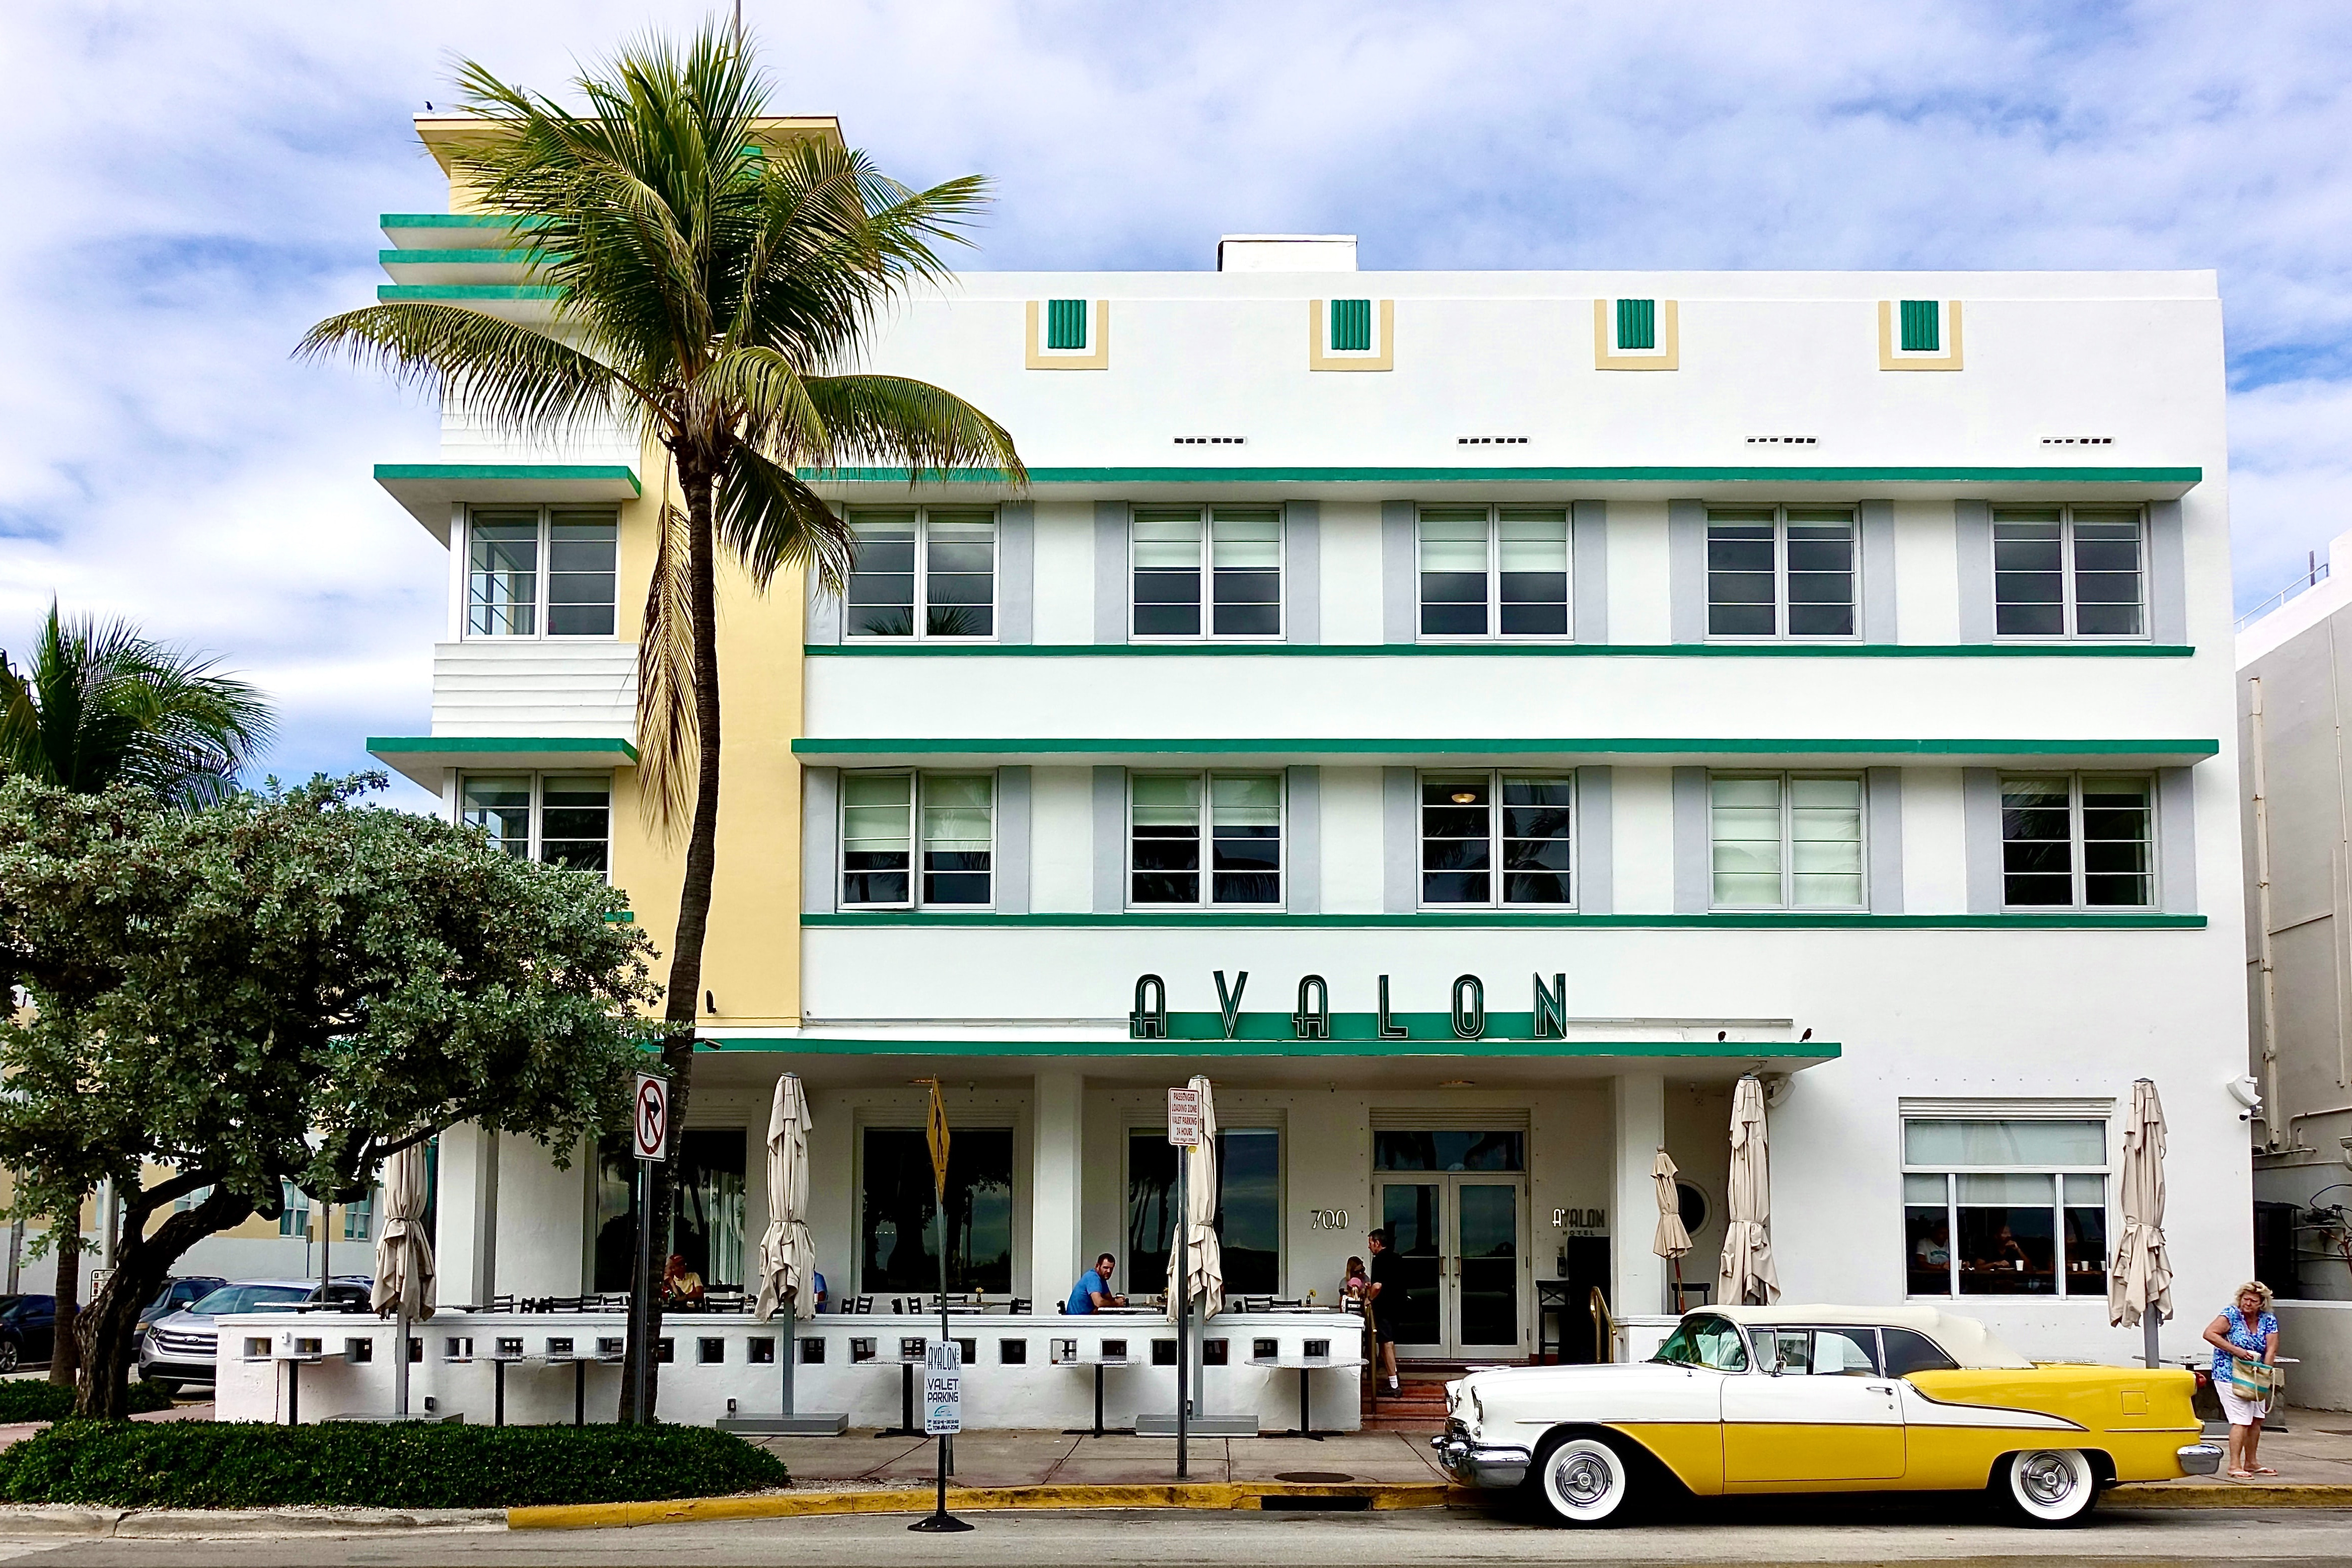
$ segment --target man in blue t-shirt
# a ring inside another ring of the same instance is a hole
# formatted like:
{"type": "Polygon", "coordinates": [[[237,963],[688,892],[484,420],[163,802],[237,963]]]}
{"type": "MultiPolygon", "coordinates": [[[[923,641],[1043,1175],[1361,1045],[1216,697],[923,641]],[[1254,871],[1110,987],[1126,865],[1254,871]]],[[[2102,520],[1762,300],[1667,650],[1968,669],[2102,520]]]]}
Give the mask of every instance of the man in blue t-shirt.
{"type": "Polygon", "coordinates": [[[1125,1307],[1128,1303],[1126,1297],[1110,1293],[1110,1279],[1115,1268],[1115,1258],[1108,1252],[1098,1256],[1092,1270],[1082,1276],[1074,1288],[1064,1308],[1066,1314],[1086,1314],[1108,1307],[1125,1307]]]}

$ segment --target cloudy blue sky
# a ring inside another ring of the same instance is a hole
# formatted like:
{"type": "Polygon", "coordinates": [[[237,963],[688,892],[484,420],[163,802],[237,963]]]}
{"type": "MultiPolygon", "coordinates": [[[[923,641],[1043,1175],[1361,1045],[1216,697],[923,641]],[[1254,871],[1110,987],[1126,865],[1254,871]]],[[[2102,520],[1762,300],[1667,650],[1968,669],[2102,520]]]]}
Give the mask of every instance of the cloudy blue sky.
{"type": "MultiPolygon", "coordinates": [[[[909,182],[984,172],[1002,195],[975,259],[979,267],[1207,268],[1223,231],[1355,231],[1368,268],[2218,268],[2227,308],[2239,601],[2260,599],[2352,521],[2352,7],[2339,4],[1594,5],[1433,4],[794,3],[745,0],[786,110],[839,114],[850,137],[909,182]]],[[[444,193],[407,117],[446,93],[456,54],[547,88],[647,22],[691,26],[707,6],[647,0],[80,4],[0,9],[0,58],[11,62],[10,220],[0,238],[0,647],[19,647],[53,592],[70,608],[128,615],[249,675],[280,704],[286,732],[267,763],[286,776],[365,765],[361,736],[421,730],[446,582],[442,551],[367,479],[370,463],[433,456],[434,412],[349,369],[293,365],[286,352],[311,321],[373,297],[378,213],[436,207],[444,193]]]]}

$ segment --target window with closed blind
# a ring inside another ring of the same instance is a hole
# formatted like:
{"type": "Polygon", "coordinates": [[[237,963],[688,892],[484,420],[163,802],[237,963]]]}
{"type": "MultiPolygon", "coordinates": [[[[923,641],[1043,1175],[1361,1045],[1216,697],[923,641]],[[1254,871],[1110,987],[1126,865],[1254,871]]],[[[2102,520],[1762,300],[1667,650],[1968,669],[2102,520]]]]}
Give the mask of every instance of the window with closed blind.
{"type": "Polygon", "coordinates": [[[2107,1126],[2102,1119],[2021,1115],[1999,1118],[1906,1118],[1903,1124],[1905,1262],[1907,1293],[1914,1296],[2033,1296],[2105,1300],[2107,1292],[2106,1227],[2107,1126]]]}
{"type": "Polygon", "coordinates": [[[1419,631],[1424,639],[1545,637],[1564,638],[1570,634],[1570,527],[1568,509],[1559,507],[1455,506],[1422,508],[1419,513],[1419,631]]]}
{"type": "Polygon", "coordinates": [[[1221,506],[1203,507],[1136,507],[1131,515],[1132,635],[1137,638],[1198,637],[1276,638],[1283,635],[1282,516],[1279,507],[1221,506]]]}
{"type": "Polygon", "coordinates": [[[1283,901],[1283,780],[1279,773],[1139,773],[1130,778],[1129,902],[1139,907],[1277,906],[1283,901]]]}
{"type": "Polygon", "coordinates": [[[994,779],[992,774],[895,772],[845,773],[841,784],[842,908],[987,907],[992,900],[994,779]]]}
{"type": "Polygon", "coordinates": [[[1782,774],[1714,775],[1709,780],[1712,902],[1720,909],[1862,909],[1866,901],[1864,868],[1864,783],[1860,777],[1782,774]]]}

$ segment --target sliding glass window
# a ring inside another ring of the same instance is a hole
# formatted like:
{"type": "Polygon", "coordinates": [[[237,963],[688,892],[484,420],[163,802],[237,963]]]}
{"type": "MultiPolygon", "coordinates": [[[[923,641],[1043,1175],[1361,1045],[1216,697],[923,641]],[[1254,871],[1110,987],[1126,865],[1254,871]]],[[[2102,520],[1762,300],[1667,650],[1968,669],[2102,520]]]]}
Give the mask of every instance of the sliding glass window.
{"type": "Polygon", "coordinates": [[[1856,531],[1852,508],[1791,507],[1709,508],[1706,514],[1707,634],[1722,637],[1851,637],[1855,635],[1858,573],[1856,531]]]}
{"type": "Polygon", "coordinates": [[[467,580],[466,635],[470,637],[612,637],[615,631],[617,514],[610,509],[539,508],[483,508],[469,512],[467,530],[467,580]]]}
{"type": "Polygon", "coordinates": [[[855,552],[845,605],[844,636],[851,639],[896,637],[979,639],[993,637],[996,526],[992,510],[967,508],[857,509],[848,511],[855,552]]]}
{"type": "Polygon", "coordinates": [[[1739,776],[1715,775],[1709,780],[1712,898],[1715,907],[1731,909],[1859,909],[1864,906],[1863,784],[1861,778],[1772,774],[1739,776]]]}
{"type": "Polygon", "coordinates": [[[1139,639],[1196,637],[1276,638],[1282,636],[1282,520],[1279,507],[1136,507],[1131,517],[1132,635],[1139,639]],[[1207,622],[1203,625],[1204,577],[1206,581],[1207,622]]]}
{"type": "Polygon", "coordinates": [[[1434,909],[1538,905],[1567,906],[1573,903],[1571,874],[1574,784],[1572,774],[1428,773],[1421,778],[1422,904],[1434,909]]]}
{"type": "Polygon", "coordinates": [[[543,773],[470,774],[462,775],[459,787],[459,820],[487,835],[499,848],[517,858],[604,876],[610,865],[611,786],[610,775],[543,773]]]}
{"type": "Polygon", "coordinates": [[[985,773],[845,773],[841,779],[841,903],[845,909],[990,905],[992,900],[993,775],[985,773]]]}
{"type": "Polygon", "coordinates": [[[2153,782],[2146,776],[2057,775],[2001,778],[2004,904],[2011,908],[2147,908],[2154,904],[2153,782]]]}
{"type": "Polygon", "coordinates": [[[1996,633],[2003,637],[2041,637],[2129,638],[2146,635],[2143,517],[2138,508],[2043,507],[1999,507],[1993,510],[1996,633]]]}
{"type": "Polygon", "coordinates": [[[1129,902],[1138,906],[1276,906],[1283,901],[1282,826],[1283,784],[1279,773],[1139,773],[1130,777],[1129,902]]]}
{"type": "Polygon", "coordinates": [[[1420,633],[1423,638],[1565,637],[1570,632],[1570,515],[1565,508],[1490,507],[1425,507],[1419,513],[1420,633]]]}

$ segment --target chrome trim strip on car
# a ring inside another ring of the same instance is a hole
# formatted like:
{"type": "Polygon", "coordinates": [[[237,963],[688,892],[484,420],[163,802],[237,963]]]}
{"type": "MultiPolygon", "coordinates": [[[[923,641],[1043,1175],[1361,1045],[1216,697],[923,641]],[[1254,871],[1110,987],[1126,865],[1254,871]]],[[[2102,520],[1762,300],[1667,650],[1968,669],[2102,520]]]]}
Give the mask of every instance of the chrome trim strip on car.
{"type": "Polygon", "coordinates": [[[1430,1441],[1443,1468],[1457,1482],[1489,1489],[1509,1489],[1518,1487],[1525,1479],[1531,1463],[1530,1452],[1525,1447],[1475,1446],[1458,1430],[1431,1437],[1430,1441]]]}
{"type": "Polygon", "coordinates": [[[1950,1412],[1975,1419],[1962,1419],[1940,1416],[1926,1425],[1958,1426],[2013,1426],[2037,1430],[2091,1431],[2086,1426],[2049,1413],[1990,1405],[1967,1404],[1940,1400],[1905,1378],[1898,1380],[1913,1397],[1940,1412],[1950,1412]]]}

